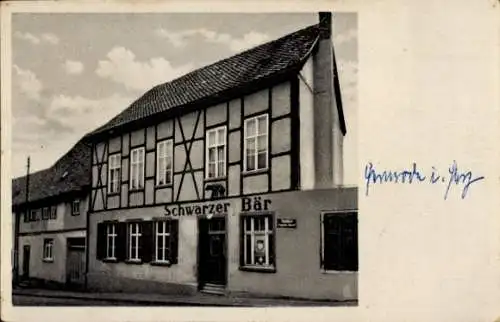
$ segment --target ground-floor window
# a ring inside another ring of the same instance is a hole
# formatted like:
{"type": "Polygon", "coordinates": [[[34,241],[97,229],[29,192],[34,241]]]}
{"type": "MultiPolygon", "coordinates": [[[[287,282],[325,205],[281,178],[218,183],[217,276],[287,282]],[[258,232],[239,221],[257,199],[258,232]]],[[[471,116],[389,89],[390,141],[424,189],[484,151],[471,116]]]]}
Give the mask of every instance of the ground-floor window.
{"type": "Polygon", "coordinates": [[[357,216],[357,212],[347,212],[337,213],[323,213],[322,218],[322,268],[327,271],[358,271],[358,249],[357,216]]]}
{"type": "Polygon", "coordinates": [[[43,260],[46,261],[53,261],[53,250],[54,240],[52,239],[44,239],[43,250],[43,260]]]}
{"type": "Polygon", "coordinates": [[[241,238],[240,242],[241,246],[241,267],[269,269],[273,269],[275,265],[275,252],[273,216],[269,214],[248,215],[246,214],[241,217],[241,238]]]}
{"type": "Polygon", "coordinates": [[[136,261],[141,260],[140,253],[140,241],[142,233],[141,232],[141,223],[136,222],[134,223],[129,223],[128,228],[128,259],[134,261],[136,261]]]}
{"type": "Polygon", "coordinates": [[[116,259],[116,236],[117,238],[116,224],[112,223],[106,225],[106,258],[109,259],[116,259]]]}

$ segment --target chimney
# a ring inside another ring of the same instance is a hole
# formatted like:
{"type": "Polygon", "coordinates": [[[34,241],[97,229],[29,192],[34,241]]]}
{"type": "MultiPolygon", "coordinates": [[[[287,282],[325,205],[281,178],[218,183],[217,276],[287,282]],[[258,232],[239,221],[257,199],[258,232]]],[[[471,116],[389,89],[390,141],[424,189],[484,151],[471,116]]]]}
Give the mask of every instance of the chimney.
{"type": "Polygon", "coordinates": [[[319,12],[319,17],[320,37],[322,39],[331,39],[332,31],[332,16],[331,12],[319,12]]]}
{"type": "Polygon", "coordinates": [[[334,59],[334,52],[332,38],[332,14],[328,12],[319,12],[319,41],[313,59],[314,97],[314,152],[315,184],[315,189],[323,189],[341,185],[343,181],[343,133],[341,125],[343,122],[341,103],[338,99],[340,94],[336,92],[336,65],[334,59]]]}

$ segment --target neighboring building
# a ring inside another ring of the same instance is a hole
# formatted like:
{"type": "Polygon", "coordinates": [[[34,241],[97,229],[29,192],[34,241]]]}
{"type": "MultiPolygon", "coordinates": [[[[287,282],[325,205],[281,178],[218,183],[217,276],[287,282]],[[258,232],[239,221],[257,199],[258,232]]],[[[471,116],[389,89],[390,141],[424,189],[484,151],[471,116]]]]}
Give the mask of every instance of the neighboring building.
{"type": "Polygon", "coordinates": [[[343,138],[346,132],[331,33],[331,15],[322,12],[320,24],[309,27],[223,60],[151,89],[120,114],[86,137],[92,142],[92,177],[88,232],[88,287],[101,290],[179,292],[211,291],[340,300],[357,299],[357,188],[342,188],[343,138]]]}
{"type": "Polygon", "coordinates": [[[18,262],[17,271],[22,280],[38,280],[78,286],[84,286],[85,278],[85,250],[86,224],[90,183],[90,147],[81,140],[51,167],[13,180],[12,186],[13,200],[12,204],[14,217],[14,239],[17,236],[17,244],[14,240],[14,263],[18,262]],[[27,178],[29,188],[27,190],[27,178]]]}

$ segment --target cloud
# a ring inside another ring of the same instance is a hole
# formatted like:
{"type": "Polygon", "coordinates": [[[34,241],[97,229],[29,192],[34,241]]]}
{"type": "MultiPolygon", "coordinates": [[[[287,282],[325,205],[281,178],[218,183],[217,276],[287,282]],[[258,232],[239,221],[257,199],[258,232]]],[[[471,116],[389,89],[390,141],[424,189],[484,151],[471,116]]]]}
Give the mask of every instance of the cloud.
{"type": "Polygon", "coordinates": [[[134,98],[116,94],[107,97],[96,99],[92,99],[80,96],[57,95],[53,97],[49,104],[46,115],[49,120],[54,123],[58,123],[63,125],[68,124],[74,127],[75,132],[81,133],[85,133],[94,129],[106,122],[129,106],[132,102],[134,98]]]}
{"type": "Polygon", "coordinates": [[[203,28],[199,29],[193,29],[181,31],[173,31],[160,28],[155,31],[156,35],[166,39],[175,47],[179,48],[185,46],[191,37],[197,36],[201,36],[205,41],[213,43],[226,45],[232,52],[238,52],[261,44],[269,40],[269,35],[253,31],[251,31],[242,36],[241,38],[235,37],[225,33],[218,33],[212,30],[203,28]]]}
{"type": "Polygon", "coordinates": [[[336,45],[340,45],[347,42],[354,40],[357,38],[357,30],[353,28],[351,29],[350,29],[345,32],[339,34],[335,34],[334,37],[334,42],[336,45]]]}
{"type": "Polygon", "coordinates": [[[117,83],[123,84],[127,89],[132,90],[143,91],[149,89],[154,86],[174,79],[190,71],[195,67],[190,63],[184,65],[174,66],[167,60],[162,57],[158,57],[152,58],[147,61],[137,61],[135,55],[132,51],[123,47],[114,47],[107,55],[107,60],[99,60],[96,72],[97,75],[103,78],[107,78],[117,83]]]}
{"type": "Polygon", "coordinates": [[[69,74],[80,74],[83,72],[84,68],[84,67],[83,63],[79,61],[67,60],[66,61],[64,64],[65,71],[69,74]]]}
{"type": "Polygon", "coordinates": [[[345,60],[339,60],[337,63],[339,78],[341,89],[341,94],[344,102],[355,103],[357,102],[358,67],[357,62],[353,61],[345,60]]]}
{"type": "Polygon", "coordinates": [[[44,33],[40,36],[37,36],[31,33],[27,32],[20,32],[18,31],[13,34],[16,38],[31,42],[33,44],[37,45],[41,43],[42,41],[46,42],[50,44],[57,45],[59,42],[59,38],[55,35],[51,33],[44,33]]]}
{"type": "Polygon", "coordinates": [[[49,43],[54,44],[54,45],[59,43],[59,38],[55,35],[51,33],[46,33],[42,34],[42,39],[49,43]]]}
{"type": "Polygon", "coordinates": [[[41,82],[38,79],[35,73],[29,70],[23,69],[16,65],[12,65],[15,72],[14,83],[18,86],[22,93],[26,94],[29,99],[36,100],[40,100],[40,94],[43,87],[41,82]]]}

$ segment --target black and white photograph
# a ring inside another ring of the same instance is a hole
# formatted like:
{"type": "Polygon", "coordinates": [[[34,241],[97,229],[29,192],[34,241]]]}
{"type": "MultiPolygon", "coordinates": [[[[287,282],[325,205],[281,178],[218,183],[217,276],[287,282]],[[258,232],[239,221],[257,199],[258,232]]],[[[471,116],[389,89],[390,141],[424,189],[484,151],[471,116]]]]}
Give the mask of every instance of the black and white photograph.
{"type": "Polygon", "coordinates": [[[16,12],[11,15],[11,80],[12,150],[11,154],[12,216],[12,302],[14,306],[203,306],[214,307],[359,306],[358,202],[357,107],[358,45],[358,16],[356,12],[312,11],[308,12],[252,13],[138,13],[16,12]]]}

